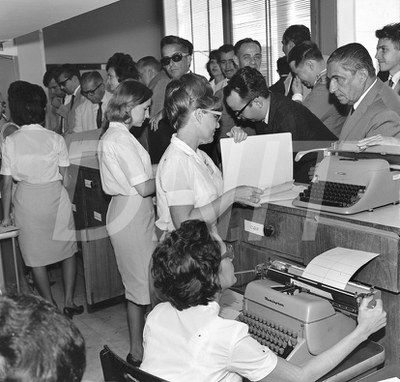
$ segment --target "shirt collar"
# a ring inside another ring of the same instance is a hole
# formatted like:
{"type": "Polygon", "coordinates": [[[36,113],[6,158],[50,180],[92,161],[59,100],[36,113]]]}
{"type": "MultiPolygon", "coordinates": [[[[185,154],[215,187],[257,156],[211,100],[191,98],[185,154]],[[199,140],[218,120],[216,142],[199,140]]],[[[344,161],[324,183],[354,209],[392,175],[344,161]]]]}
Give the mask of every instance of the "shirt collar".
{"type": "Polygon", "coordinates": [[[400,71],[396,72],[392,77],[392,80],[394,84],[393,83],[393,87],[395,87],[397,83],[400,79],[400,71]]]}
{"type": "Polygon", "coordinates": [[[118,128],[116,129],[121,130],[129,132],[129,130],[126,125],[121,122],[113,121],[111,123],[110,121],[109,127],[118,128]]]}
{"type": "Polygon", "coordinates": [[[79,92],[80,92],[81,87],[79,84],[78,86],[75,90],[73,94],[75,97],[78,93],[79,92]]]}
{"type": "Polygon", "coordinates": [[[362,95],[359,99],[353,106],[354,110],[356,110],[359,105],[371,89],[375,84],[377,81],[377,79],[375,79],[375,80],[370,86],[362,95]]]}
{"type": "Polygon", "coordinates": [[[314,87],[320,79],[324,76],[326,75],[327,70],[326,68],[323,70],[318,74],[314,83],[314,87]]]}
{"type": "Polygon", "coordinates": [[[176,133],[175,132],[172,136],[171,140],[171,144],[175,145],[177,147],[184,152],[189,156],[193,156],[197,155],[197,151],[196,153],[192,148],[179,138],[178,138],[176,133]]]}

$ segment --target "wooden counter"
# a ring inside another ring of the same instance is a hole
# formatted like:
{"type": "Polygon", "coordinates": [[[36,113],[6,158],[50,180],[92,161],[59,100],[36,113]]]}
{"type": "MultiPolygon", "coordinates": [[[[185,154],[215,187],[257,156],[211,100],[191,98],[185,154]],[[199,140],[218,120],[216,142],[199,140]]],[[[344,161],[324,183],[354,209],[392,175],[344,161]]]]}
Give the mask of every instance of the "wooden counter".
{"type": "MultiPolygon", "coordinates": [[[[234,261],[236,271],[252,270],[258,264],[274,259],[284,259],[304,265],[323,252],[334,247],[342,247],[380,253],[380,255],[361,268],[352,279],[375,287],[381,290],[384,307],[388,314],[388,326],[373,336],[382,343],[386,350],[386,364],[397,363],[400,357],[400,313],[399,247],[400,225],[400,206],[388,206],[379,208],[372,212],[366,212],[349,216],[338,215],[294,207],[290,201],[284,202],[267,204],[255,209],[236,205],[233,207],[227,238],[235,244],[238,254],[234,261]],[[261,234],[254,233],[258,230],[261,234]]],[[[243,285],[255,277],[253,273],[238,274],[238,283],[243,285]]]]}

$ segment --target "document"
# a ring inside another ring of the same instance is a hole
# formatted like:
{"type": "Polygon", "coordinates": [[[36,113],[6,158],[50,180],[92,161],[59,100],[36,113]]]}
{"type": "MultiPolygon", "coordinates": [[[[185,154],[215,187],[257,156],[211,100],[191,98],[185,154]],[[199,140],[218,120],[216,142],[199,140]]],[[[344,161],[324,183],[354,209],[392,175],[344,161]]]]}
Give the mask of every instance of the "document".
{"type": "Polygon", "coordinates": [[[343,290],[350,279],[358,269],[371,260],[379,255],[379,253],[375,253],[339,247],[337,247],[324,252],[312,260],[305,269],[302,275],[305,278],[343,290]]]}
{"type": "MultiPolygon", "coordinates": [[[[224,182],[224,192],[241,185],[245,185],[258,187],[264,190],[270,188],[280,185],[286,185],[285,193],[292,188],[293,182],[293,170],[292,139],[290,133],[281,133],[279,134],[273,134],[250,136],[245,140],[239,143],[235,143],[233,138],[225,138],[220,141],[221,147],[222,167],[224,182]]],[[[270,191],[267,190],[267,194],[271,195],[270,191]]]]}

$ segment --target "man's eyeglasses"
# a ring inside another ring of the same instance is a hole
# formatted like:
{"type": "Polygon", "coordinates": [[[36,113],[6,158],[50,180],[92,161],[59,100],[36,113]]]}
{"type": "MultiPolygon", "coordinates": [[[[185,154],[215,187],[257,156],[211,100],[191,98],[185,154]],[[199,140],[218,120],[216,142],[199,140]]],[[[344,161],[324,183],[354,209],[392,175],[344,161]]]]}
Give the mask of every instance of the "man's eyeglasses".
{"type": "Polygon", "coordinates": [[[236,118],[240,118],[241,115],[244,111],[250,104],[250,103],[254,101],[256,97],[252,98],[239,110],[237,111],[233,111],[235,112],[233,113],[235,117],[236,118]]]}
{"type": "Polygon", "coordinates": [[[168,56],[162,57],[160,61],[162,66],[166,66],[170,64],[171,60],[174,62],[179,62],[185,57],[189,56],[189,54],[180,53],[176,53],[171,56],[168,56]]]}
{"type": "Polygon", "coordinates": [[[213,114],[214,118],[215,118],[216,122],[219,122],[221,118],[222,114],[222,112],[216,111],[214,110],[202,109],[200,109],[204,112],[213,114]]]}
{"type": "Polygon", "coordinates": [[[90,96],[94,96],[95,93],[100,86],[104,84],[103,83],[102,81],[100,84],[99,82],[99,86],[98,84],[94,89],[85,91],[83,90],[81,90],[82,95],[86,96],[84,97],[90,96]]]}
{"type": "Polygon", "coordinates": [[[71,80],[71,77],[67,77],[65,80],[57,82],[60,87],[65,86],[67,81],[71,80]]]}

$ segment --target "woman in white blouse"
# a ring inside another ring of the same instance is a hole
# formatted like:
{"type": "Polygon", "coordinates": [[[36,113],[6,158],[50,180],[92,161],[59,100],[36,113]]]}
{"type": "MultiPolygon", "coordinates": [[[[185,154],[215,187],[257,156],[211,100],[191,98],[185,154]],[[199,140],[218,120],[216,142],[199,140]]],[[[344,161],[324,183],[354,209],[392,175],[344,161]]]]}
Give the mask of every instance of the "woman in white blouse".
{"type": "Polygon", "coordinates": [[[144,324],[144,315],[150,302],[149,289],[149,264],[152,253],[156,245],[156,239],[154,221],[154,207],[152,201],[152,196],[155,192],[155,184],[149,155],[129,131],[132,126],[140,127],[148,115],[148,111],[151,101],[152,91],[142,84],[134,80],[124,80],[118,85],[108,105],[106,113],[110,124],[99,143],[98,149],[101,179],[103,190],[112,197],[107,214],[106,225],[115,253],[118,267],[125,289],[125,295],[127,300],[128,322],[130,333],[130,352],[127,357],[127,361],[138,366],[143,356],[142,336],[144,324]]]}
{"type": "Polygon", "coordinates": [[[2,195],[3,215],[2,226],[11,225],[11,193],[13,181],[17,183],[13,198],[15,224],[19,229],[19,243],[22,255],[26,265],[31,267],[36,287],[42,296],[56,305],[51,290],[46,266],[61,261],[62,265],[65,296],[64,314],[70,317],[83,312],[83,306],[76,306],[73,301],[76,272],[76,260],[75,255],[77,251],[76,238],[71,203],[64,185],[66,171],[69,164],[68,152],[64,139],[58,134],[43,127],[45,119],[46,96],[41,86],[18,80],[18,86],[13,97],[8,100],[12,119],[21,128],[6,138],[2,150],[2,160],[1,173],[3,177],[2,195]]]}
{"type": "MultiPolygon", "coordinates": [[[[219,126],[219,120],[222,113],[216,109],[220,107],[218,98],[214,97],[212,87],[204,77],[191,73],[183,75],[179,80],[172,80],[167,87],[165,101],[165,112],[170,122],[177,131],[173,136],[170,144],[160,161],[157,172],[156,179],[158,219],[156,225],[163,231],[171,231],[178,228],[183,221],[191,219],[199,219],[208,223],[216,237],[219,238],[216,227],[217,219],[235,202],[258,206],[260,201],[261,190],[255,187],[241,186],[223,193],[223,187],[222,174],[207,154],[197,148],[200,144],[212,143],[215,131],[219,126]]],[[[220,240],[223,254],[225,250],[225,244],[220,240]]]]}

